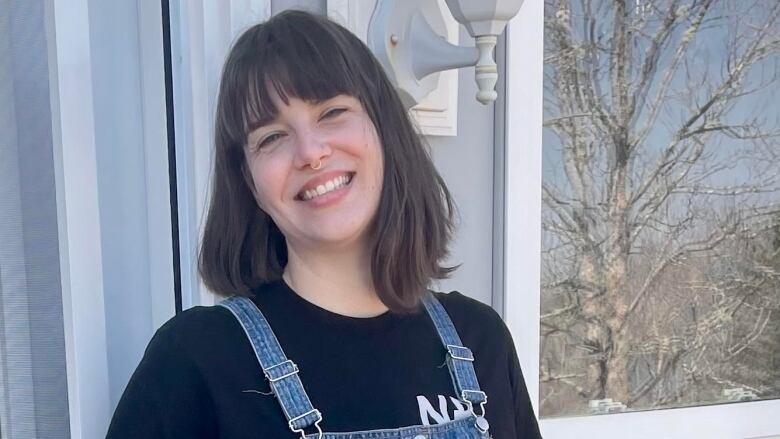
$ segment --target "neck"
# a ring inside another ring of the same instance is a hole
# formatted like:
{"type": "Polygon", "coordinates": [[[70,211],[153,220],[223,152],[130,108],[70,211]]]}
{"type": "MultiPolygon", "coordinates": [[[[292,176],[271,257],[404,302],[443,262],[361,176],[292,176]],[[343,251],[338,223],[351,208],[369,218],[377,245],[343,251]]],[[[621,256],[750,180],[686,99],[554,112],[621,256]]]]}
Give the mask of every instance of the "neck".
{"type": "Polygon", "coordinates": [[[302,298],[322,308],[338,314],[354,317],[373,317],[386,312],[388,308],[383,304],[376,293],[371,275],[370,260],[370,252],[363,245],[359,248],[343,248],[335,251],[331,249],[327,251],[309,248],[302,249],[288,243],[288,262],[283,275],[285,281],[302,298]]]}

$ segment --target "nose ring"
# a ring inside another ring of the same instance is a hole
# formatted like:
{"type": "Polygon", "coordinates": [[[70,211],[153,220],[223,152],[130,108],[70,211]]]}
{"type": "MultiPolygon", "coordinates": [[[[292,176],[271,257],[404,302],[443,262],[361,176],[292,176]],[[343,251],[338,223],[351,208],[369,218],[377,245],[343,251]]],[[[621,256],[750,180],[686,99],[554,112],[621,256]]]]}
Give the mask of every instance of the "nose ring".
{"type": "Polygon", "coordinates": [[[316,165],[312,164],[310,164],[311,169],[315,170],[319,170],[321,168],[322,164],[321,160],[317,158],[316,165]]]}

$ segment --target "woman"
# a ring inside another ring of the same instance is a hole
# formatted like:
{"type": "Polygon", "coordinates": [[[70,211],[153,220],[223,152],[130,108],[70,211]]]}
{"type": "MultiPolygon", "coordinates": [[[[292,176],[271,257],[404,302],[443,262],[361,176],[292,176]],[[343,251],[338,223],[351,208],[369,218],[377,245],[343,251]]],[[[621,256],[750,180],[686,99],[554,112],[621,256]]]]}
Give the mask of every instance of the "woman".
{"type": "Polygon", "coordinates": [[[216,115],[216,146],[213,191],[200,254],[200,272],[207,287],[228,299],[213,307],[195,307],[177,315],[157,331],[120,402],[110,426],[108,437],[170,437],[281,438],[285,437],[366,438],[535,438],[539,433],[509,332],[494,310],[458,293],[430,293],[426,288],[431,279],[443,278],[453,269],[442,266],[451,232],[453,210],[449,194],[409,121],[402,104],[377,61],[359,39],[329,20],[302,12],[286,12],[246,31],[235,43],[224,66],[216,115]]]}

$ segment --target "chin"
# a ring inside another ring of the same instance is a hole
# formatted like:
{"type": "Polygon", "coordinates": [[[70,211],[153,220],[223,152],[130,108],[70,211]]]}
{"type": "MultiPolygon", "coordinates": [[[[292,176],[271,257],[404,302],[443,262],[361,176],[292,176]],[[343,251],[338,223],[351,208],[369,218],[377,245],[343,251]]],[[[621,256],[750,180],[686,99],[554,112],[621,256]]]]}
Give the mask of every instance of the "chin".
{"type": "Polygon", "coordinates": [[[367,227],[352,229],[335,228],[327,229],[323,228],[316,231],[310,236],[310,241],[327,247],[333,247],[337,248],[346,247],[365,240],[367,227]]]}

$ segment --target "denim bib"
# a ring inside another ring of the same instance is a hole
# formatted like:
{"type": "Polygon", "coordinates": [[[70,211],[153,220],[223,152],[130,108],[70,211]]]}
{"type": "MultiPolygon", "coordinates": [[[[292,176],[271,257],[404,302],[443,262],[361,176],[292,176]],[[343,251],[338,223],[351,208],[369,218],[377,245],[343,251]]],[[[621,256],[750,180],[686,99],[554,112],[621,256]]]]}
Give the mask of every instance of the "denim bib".
{"type": "Polygon", "coordinates": [[[463,345],[449,316],[439,301],[430,293],[423,298],[423,303],[435,326],[446,352],[446,362],[458,397],[468,410],[469,415],[461,419],[435,425],[406,427],[394,429],[331,433],[322,431],[319,425],[323,416],[312,404],[298,375],[299,369],[293,361],[287,358],[269,324],[257,306],[248,298],[235,296],[218,303],[231,311],[243,328],[252,346],[259,363],[287,419],[290,430],[305,439],[461,439],[489,439],[489,425],[484,416],[487,397],[480,389],[473,365],[474,358],[471,350],[463,345]],[[307,429],[313,433],[306,434],[307,429]]]}

